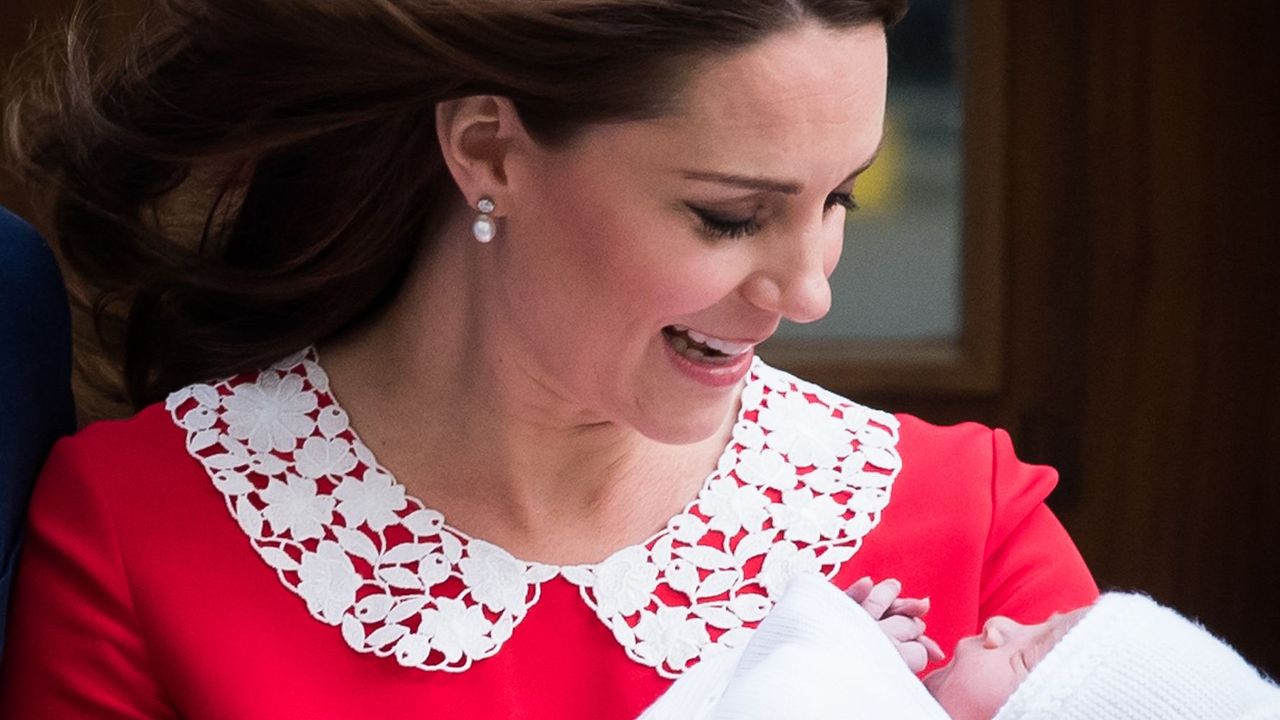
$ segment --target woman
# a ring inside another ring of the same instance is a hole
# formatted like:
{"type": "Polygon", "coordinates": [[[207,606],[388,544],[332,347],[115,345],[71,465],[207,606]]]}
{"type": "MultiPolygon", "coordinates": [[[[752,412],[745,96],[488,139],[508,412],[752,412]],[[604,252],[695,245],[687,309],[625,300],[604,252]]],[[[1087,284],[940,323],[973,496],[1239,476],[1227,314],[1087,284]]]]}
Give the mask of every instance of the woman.
{"type": "Polygon", "coordinates": [[[289,718],[410,717],[634,717],[688,667],[749,637],[794,573],[815,569],[839,584],[864,575],[901,577],[906,593],[940,600],[929,633],[947,645],[995,613],[1031,618],[1091,601],[1097,591],[1073,546],[1043,504],[1053,472],[1018,463],[1004,434],[969,425],[946,430],[860,406],[764,365],[752,351],[784,318],[807,323],[824,315],[856,176],[873,161],[882,135],[886,74],[885,30],[904,10],[897,0],[750,0],[729,4],[671,1],[177,1],[123,70],[91,83],[75,72],[54,102],[27,104],[22,139],[32,167],[55,181],[57,236],[70,265],[129,318],[115,337],[138,416],[91,427],[57,447],[36,490],[1,689],[6,717],[289,718]],[[184,234],[189,207],[204,221],[184,234]]]}

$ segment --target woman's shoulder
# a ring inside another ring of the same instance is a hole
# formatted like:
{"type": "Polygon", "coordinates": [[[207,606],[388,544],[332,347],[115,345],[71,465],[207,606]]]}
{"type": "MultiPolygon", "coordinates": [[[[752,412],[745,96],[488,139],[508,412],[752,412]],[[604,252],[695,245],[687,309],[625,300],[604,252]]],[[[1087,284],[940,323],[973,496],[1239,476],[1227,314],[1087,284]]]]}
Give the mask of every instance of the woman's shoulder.
{"type": "Polygon", "coordinates": [[[40,498],[52,495],[73,495],[83,497],[86,502],[91,497],[106,507],[125,508],[148,508],[156,506],[149,499],[163,493],[166,485],[173,485],[185,475],[199,470],[185,451],[184,432],[173,423],[162,402],[146,407],[131,417],[96,421],[70,436],[60,439],[51,450],[35,488],[37,504],[40,498]]]}
{"type": "Polygon", "coordinates": [[[54,446],[38,484],[45,487],[45,494],[82,495],[100,502],[115,514],[132,517],[159,508],[209,507],[211,498],[219,508],[225,504],[222,492],[241,480],[242,471],[285,467],[273,453],[297,450],[303,461],[333,449],[325,442],[339,426],[346,429],[346,415],[330,399],[323,406],[319,401],[327,396],[327,377],[309,350],[291,356],[261,370],[240,372],[221,380],[194,383],[170,392],[164,400],[146,407],[131,417],[95,422],[54,446]]]}
{"type": "Polygon", "coordinates": [[[915,455],[946,458],[952,463],[978,467],[990,471],[1000,456],[1006,454],[1013,455],[1012,439],[1005,430],[974,421],[966,421],[954,424],[938,424],[907,413],[895,413],[895,418],[899,421],[903,447],[915,455]]]}
{"type": "Polygon", "coordinates": [[[91,460],[96,464],[115,462],[134,463],[156,453],[162,453],[167,446],[175,446],[181,450],[183,433],[174,423],[163,402],[158,402],[143,408],[130,417],[98,420],[90,423],[73,434],[60,440],[54,448],[54,453],[91,460]]]}
{"type": "Polygon", "coordinates": [[[233,435],[242,425],[251,424],[270,431],[277,425],[289,426],[288,422],[299,401],[309,399],[327,386],[327,379],[308,351],[302,351],[260,370],[240,372],[215,381],[193,383],[170,392],[164,400],[144,407],[131,417],[93,422],[59,444],[56,452],[103,461],[116,461],[133,468],[155,461],[171,462],[176,458],[187,458],[207,444],[209,435],[218,433],[215,427],[220,422],[231,427],[233,435]],[[258,410],[254,413],[236,413],[246,409],[258,410]],[[304,388],[303,377],[308,383],[304,388]]]}

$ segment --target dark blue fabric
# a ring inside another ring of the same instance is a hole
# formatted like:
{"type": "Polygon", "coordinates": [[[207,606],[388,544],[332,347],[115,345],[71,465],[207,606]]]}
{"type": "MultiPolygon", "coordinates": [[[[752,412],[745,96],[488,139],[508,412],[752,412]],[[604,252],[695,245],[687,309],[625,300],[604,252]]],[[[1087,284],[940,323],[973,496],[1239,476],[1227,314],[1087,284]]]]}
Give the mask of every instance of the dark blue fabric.
{"type": "Polygon", "coordinates": [[[0,206],[0,651],[4,640],[4,614],[14,570],[25,510],[35,479],[54,440],[74,430],[74,409],[70,386],[70,327],[66,295],[60,275],[48,246],[30,226],[0,206]]]}

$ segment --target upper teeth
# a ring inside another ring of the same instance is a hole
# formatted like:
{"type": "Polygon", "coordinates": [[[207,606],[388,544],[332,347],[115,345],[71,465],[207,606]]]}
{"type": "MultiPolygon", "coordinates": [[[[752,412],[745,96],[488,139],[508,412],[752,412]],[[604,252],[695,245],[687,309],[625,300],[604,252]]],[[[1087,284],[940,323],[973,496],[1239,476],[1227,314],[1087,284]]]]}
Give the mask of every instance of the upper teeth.
{"type": "Polygon", "coordinates": [[[698,343],[703,344],[727,355],[734,356],[745,352],[754,347],[752,343],[733,342],[705,335],[683,326],[675,325],[674,329],[685,334],[692,340],[698,343]]]}

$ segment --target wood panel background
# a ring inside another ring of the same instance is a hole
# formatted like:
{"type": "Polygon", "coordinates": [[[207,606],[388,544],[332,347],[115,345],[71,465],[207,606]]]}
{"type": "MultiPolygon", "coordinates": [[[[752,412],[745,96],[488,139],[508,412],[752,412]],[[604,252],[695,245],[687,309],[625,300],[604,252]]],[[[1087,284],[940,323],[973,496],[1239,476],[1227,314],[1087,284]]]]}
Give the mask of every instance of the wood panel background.
{"type": "MultiPolygon", "coordinates": [[[[1280,56],[1280,4],[1262,0],[1222,3],[1206,0],[1070,0],[1055,3],[973,0],[975,4],[1002,3],[1003,26],[971,26],[970,33],[997,33],[1006,53],[1004,117],[1006,186],[1003,220],[1001,370],[996,384],[981,390],[869,389],[865,379],[847,379],[861,401],[943,422],[973,419],[1009,428],[1024,458],[1057,466],[1064,480],[1051,500],[1104,587],[1140,588],[1204,621],[1272,675],[1280,672],[1280,380],[1280,258],[1276,214],[1280,209],[1280,56]]],[[[0,11],[0,62],[6,63],[23,41],[31,17],[66,12],[67,0],[6,0],[0,11]]],[[[20,187],[0,177],[0,203],[25,208],[20,187]]],[[[127,11],[139,0],[119,0],[109,8],[127,11]]]]}

